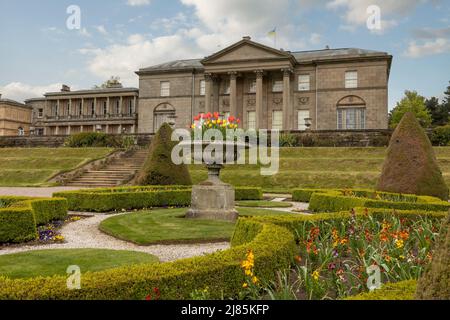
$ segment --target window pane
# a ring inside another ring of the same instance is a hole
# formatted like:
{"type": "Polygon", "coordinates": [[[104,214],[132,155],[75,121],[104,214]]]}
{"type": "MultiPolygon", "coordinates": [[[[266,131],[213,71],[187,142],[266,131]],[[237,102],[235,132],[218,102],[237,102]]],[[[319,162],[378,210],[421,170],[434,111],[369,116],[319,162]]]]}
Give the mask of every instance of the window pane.
{"type": "Polygon", "coordinates": [[[160,95],[166,97],[164,96],[169,96],[170,94],[170,82],[166,81],[162,82],[161,83],[161,91],[160,95]]]}
{"type": "Polygon", "coordinates": [[[250,84],[249,91],[249,93],[256,93],[256,80],[252,80],[250,84]]]}
{"type": "Polygon", "coordinates": [[[337,115],[337,128],[340,130],[344,129],[343,128],[343,110],[341,109],[339,109],[337,115]]]}
{"type": "Polygon", "coordinates": [[[275,92],[282,92],[283,90],[283,80],[276,80],[273,82],[273,86],[272,91],[275,92]]]}
{"type": "Polygon", "coordinates": [[[247,129],[256,129],[256,112],[254,111],[249,111],[247,114],[247,129]]]}
{"type": "Polygon", "coordinates": [[[309,118],[309,111],[307,110],[299,110],[298,113],[298,130],[303,130],[303,131],[307,129],[305,118],[309,118]]]}
{"type": "Polygon", "coordinates": [[[201,80],[200,83],[200,95],[205,95],[206,91],[206,84],[205,80],[201,80]]]}
{"type": "Polygon", "coordinates": [[[298,90],[301,91],[306,91],[310,90],[310,76],[308,75],[299,75],[298,80],[298,90]]]}
{"type": "Polygon", "coordinates": [[[228,79],[226,82],[225,80],[224,87],[224,94],[230,94],[230,82],[228,79]]]}
{"type": "Polygon", "coordinates": [[[275,129],[282,130],[283,112],[281,111],[273,111],[272,116],[272,129],[275,130],[275,129]]]}
{"type": "Polygon", "coordinates": [[[345,73],[345,88],[357,88],[358,84],[358,80],[357,73],[356,71],[349,71],[345,73]]]}

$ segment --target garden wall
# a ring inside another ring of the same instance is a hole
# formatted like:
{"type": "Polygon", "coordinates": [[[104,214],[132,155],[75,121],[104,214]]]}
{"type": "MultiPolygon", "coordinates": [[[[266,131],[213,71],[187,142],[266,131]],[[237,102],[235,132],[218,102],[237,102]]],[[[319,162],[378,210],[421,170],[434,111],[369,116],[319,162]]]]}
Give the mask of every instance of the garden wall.
{"type": "MultiPolygon", "coordinates": [[[[61,135],[57,136],[0,136],[0,148],[15,147],[47,147],[54,148],[63,146],[66,138],[69,137],[66,135],[61,135]]],[[[137,144],[141,146],[145,146],[149,144],[153,135],[151,134],[133,134],[128,136],[134,137],[137,144]]]]}

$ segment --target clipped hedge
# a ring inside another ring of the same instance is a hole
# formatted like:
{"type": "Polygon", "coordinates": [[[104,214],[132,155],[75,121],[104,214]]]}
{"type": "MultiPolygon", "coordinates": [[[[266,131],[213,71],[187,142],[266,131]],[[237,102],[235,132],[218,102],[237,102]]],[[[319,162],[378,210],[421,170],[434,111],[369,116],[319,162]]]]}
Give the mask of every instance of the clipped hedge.
{"type": "Polygon", "coordinates": [[[0,277],[0,300],[7,300],[15,299],[24,300],[31,300],[100,299],[113,300],[144,299],[154,288],[158,288],[161,294],[160,299],[189,299],[192,291],[208,287],[212,299],[219,299],[223,297],[235,298],[242,289],[242,283],[246,280],[240,263],[246,258],[247,249],[253,250],[255,257],[255,274],[264,282],[275,278],[277,270],[288,268],[296,251],[296,247],[293,234],[284,228],[272,224],[248,222],[252,225],[247,226],[247,219],[239,223],[239,228],[258,230],[259,232],[240,233],[239,241],[234,240],[235,245],[230,249],[203,256],[185,259],[167,263],[135,265],[96,272],[83,273],[80,290],[69,290],[66,286],[67,278],[63,276],[41,277],[26,279],[11,279],[4,277],[0,277]]]}
{"type": "Polygon", "coordinates": [[[67,200],[62,198],[30,198],[24,197],[2,196],[0,201],[6,207],[0,208],[0,243],[5,242],[11,242],[16,243],[34,240],[37,236],[37,225],[45,224],[54,220],[63,220],[67,215],[67,200]]]}
{"type": "MultiPolygon", "coordinates": [[[[76,211],[107,212],[114,211],[138,209],[157,207],[173,206],[178,207],[189,206],[191,202],[191,188],[186,186],[139,186],[135,187],[103,188],[59,192],[52,195],[55,197],[67,198],[69,210],[76,211]]],[[[235,192],[236,200],[258,200],[262,198],[262,188],[240,187],[236,187],[235,192]]]]}
{"type": "Polygon", "coordinates": [[[417,280],[408,280],[395,283],[388,283],[384,285],[379,289],[369,292],[362,293],[357,295],[345,298],[345,300],[415,300],[414,297],[417,285],[417,280]]]}
{"type": "Polygon", "coordinates": [[[294,201],[309,202],[309,210],[316,212],[335,212],[349,210],[355,207],[380,208],[387,208],[401,210],[415,210],[438,211],[445,211],[450,209],[450,203],[446,202],[434,197],[390,193],[388,192],[379,192],[368,190],[349,190],[327,189],[294,189],[292,195],[294,201]]]}

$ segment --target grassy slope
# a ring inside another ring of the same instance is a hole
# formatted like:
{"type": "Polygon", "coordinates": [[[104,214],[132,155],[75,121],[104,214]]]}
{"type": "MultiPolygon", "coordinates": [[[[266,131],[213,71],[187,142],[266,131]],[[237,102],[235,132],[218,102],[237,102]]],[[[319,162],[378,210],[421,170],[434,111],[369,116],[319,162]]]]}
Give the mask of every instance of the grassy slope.
{"type": "MultiPolygon", "coordinates": [[[[221,175],[224,181],[238,186],[248,185],[261,186],[268,191],[282,192],[297,187],[326,188],[334,187],[345,188],[373,188],[380,174],[385,155],[386,148],[280,148],[280,168],[278,174],[271,176],[262,176],[258,165],[232,165],[226,166],[221,175]]],[[[450,147],[436,147],[434,149],[445,180],[450,186],[450,147]]],[[[207,178],[206,171],[201,165],[191,165],[190,170],[194,184],[207,178]]]]}
{"type": "Polygon", "coordinates": [[[67,267],[71,265],[78,265],[83,273],[89,271],[98,271],[106,269],[135,264],[150,263],[154,263],[158,262],[157,257],[145,253],[129,251],[104,250],[96,249],[59,249],[57,250],[44,250],[25,252],[0,256],[0,275],[12,278],[25,278],[39,276],[66,275],[67,267]]]}
{"type": "Polygon", "coordinates": [[[1,163],[0,170],[0,186],[29,186],[45,184],[46,181],[58,173],[72,170],[90,161],[102,158],[114,150],[110,148],[14,148],[0,149],[0,159],[1,163]]]}
{"type": "MultiPolygon", "coordinates": [[[[185,219],[183,217],[187,209],[184,208],[180,209],[164,209],[149,211],[145,211],[112,217],[103,221],[100,225],[100,230],[115,237],[142,245],[146,245],[154,243],[200,242],[204,241],[221,240],[229,240],[234,230],[234,223],[225,221],[185,219]]],[[[279,214],[287,214],[284,212],[250,208],[239,208],[238,210],[241,215],[256,215],[279,214]]]]}

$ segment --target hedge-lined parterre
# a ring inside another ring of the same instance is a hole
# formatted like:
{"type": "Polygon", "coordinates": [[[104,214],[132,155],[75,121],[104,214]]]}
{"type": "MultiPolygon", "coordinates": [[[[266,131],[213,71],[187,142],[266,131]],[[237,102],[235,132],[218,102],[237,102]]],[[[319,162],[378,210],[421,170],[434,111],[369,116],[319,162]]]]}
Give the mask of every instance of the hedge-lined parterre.
{"type": "Polygon", "coordinates": [[[368,190],[323,189],[294,189],[292,192],[292,197],[294,201],[309,202],[309,210],[316,212],[335,212],[349,210],[356,207],[379,208],[386,208],[402,210],[416,210],[439,211],[445,211],[450,209],[450,203],[446,202],[434,197],[392,193],[368,190]]]}
{"type": "Polygon", "coordinates": [[[30,279],[11,279],[4,277],[0,277],[0,300],[11,299],[30,300],[42,299],[47,300],[76,299],[101,299],[114,300],[143,299],[157,287],[160,293],[160,299],[189,299],[192,292],[208,287],[213,300],[225,297],[236,298],[241,289],[245,276],[240,265],[246,256],[249,249],[253,251],[255,259],[255,268],[256,276],[263,281],[274,280],[277,270],[288,268],[296,251],[296,247],[293,234],[282,227],[267,223],[254,222],[249,220],[239,221],[239,227],[232,242],[234,246],[230,249],[203,256],[180,260],[174,262],[158,264],[144,264],[118,268],[96,272],[87,272],[82,275],[80,290],[68,290],[66,284],[67,278],[63,276],[43,277],[38,277],[30,279]],[[253,230],[248,233],[244,230],[253,230]]]}
{"type": "Polygon", "coordinates": [[[37,238],[37,225],[42,225],[55,220],[62,220],[66,218],[68,208],[66,199],[62,198],[35,198],[7,196],[0,196],[0,243],[7,242],[12,242],[16,243],[33,240],[37,238]]]}
{"type": "MultiPolygon", "coordinates": [[[[115,211],[169,206],[178,207],[190,206],[191,201],[191,187],[187,186],[137,186],[131,187],[104,188],[69,191],[54,193],[53,196],[67,199],[70,210],[75,211],[110,212],[115,211]]],[[[258,200],[262,199],[262,188],[242,187],[237,187],[235,190],[235,200],[258,200]]]]}

